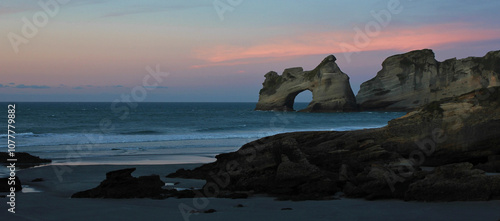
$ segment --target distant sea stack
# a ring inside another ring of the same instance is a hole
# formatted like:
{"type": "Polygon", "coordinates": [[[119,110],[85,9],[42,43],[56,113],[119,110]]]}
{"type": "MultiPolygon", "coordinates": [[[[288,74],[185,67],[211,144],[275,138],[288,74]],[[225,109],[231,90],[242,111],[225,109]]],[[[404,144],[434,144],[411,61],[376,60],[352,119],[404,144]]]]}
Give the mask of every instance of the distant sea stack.
{"type": "Polygon", "coordinates": [[[488,53],[483,57],[470,57],[463,59],[449,59],[442,62],[437,61],[432,50],[425,49],[410,52],[403,54],[391,56],[383,62],[382,68],[373,79],[363,83],[356,98],[361,110],[385,110],[404,111],[411,110],[444,98],[449,98],[483,88],[491,87],[500,85],[499,79],[500,71],[500,51],[493,51],[488,53]]]}
{"type": "Polygon", "coordinates": [[[297,95],[303,91],[308,90],[312,92],[313,98],[307,108],[300,111],[313,112],[331,112],[352,111],[357,109],[356,99],[350,85],[348,76],[342,72],[336,63],[336,59],[334,55],[329,55],[313,70],[304,72],[303,68],[299,67],[285,69],[282,75],[278,75],[276,72],[272,71],[265,75],[265,80],[259,94],[259,100],[256,106],[255,110],[293,111],[294,100],[297,95]]]}

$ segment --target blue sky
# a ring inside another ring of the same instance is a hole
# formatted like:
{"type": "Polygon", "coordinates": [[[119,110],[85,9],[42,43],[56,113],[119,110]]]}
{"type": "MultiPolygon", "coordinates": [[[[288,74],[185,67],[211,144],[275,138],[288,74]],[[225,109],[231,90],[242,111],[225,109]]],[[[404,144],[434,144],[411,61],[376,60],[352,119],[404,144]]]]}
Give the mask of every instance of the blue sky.
{"type": "MultiPolygon", "coordinates": [[[[341,69],[350,76],[354,94],[358,91],[361,83],[373,77],[380,70],[382,61],[389,56],[417,49],[432,48],[439,60],[455,57],[482,56],[491,50],[500,50],[500,17],[498,13],[500,1],[445,1],[420,0],[342,1],[294,1],[228,0],[189,1],[181,0],[165,1],[83,0],[79,1],[33,0],[8,0],[0,2],[0,101],[112,101],[142,85],[144,77],[148,75],[147,67],[159,66],[161,71],[170,73],[154,90],[148,90],[146,101],[241,101],[256,102],[264,74],[272,70],[280,72],[286,67],[303,66],[306,70],[313,69],[327,54],[335,54],[341,69]],[[342,48],[341,43],[355,45],[356,30],[363,30],[374,23],[380,25],[380,30],[373,29],[368,43],[347,51],[342,48]],[[374,16],[389,11],[390,19],[385,26],[374,16]],[[48,11],[38,3],[53,3],[48,11]],[[34,26],[37,31],[29,30],[29,25],[34,26]]],[[[298,101],[307,101],[312,98],[308,95],[299,95],[298,101]]]]}

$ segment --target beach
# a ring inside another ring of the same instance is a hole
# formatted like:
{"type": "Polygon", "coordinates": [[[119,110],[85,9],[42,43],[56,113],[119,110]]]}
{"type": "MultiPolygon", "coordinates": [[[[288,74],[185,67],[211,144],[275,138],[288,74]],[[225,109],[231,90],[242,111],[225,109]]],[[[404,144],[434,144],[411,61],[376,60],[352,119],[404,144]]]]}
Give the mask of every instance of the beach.
{"type": "MultiPolygon", "coordinates": [[[[144,112],[131,115],[126,121],[114,120],[114,130],[104,132],[93,130],[109,113],[108,104],[98,103],[73,104],[65,103],[51,105],[36,103],[23,103],[25,110],[39,110],[19,113],[17,150],[47,159],[51,159],[52,163],[33,168],[18,170],[17,174],[24,188],[22,192],[16,192],[16,214],[8,212],[7,198],[3,198],[0,215],[11,220],[229,220],[449,220],[499,220],[500,201],[464,202],[407,202],[400,200],[385,200],[369,201],[362,199],[344,198],[341,193],[336,195],[337,200],[278,201],[273,197],[265,195],[253,195],[245,199],[207,198],[125,199],[71,198],[73,194],[96,187],[105,179],[107,172],[130,168],[137,168],[131,175],[135,177],[158,174],[162,181],[180,190],[188,188],[202,188],[206,181],[165,177],[179,169],[192,169],[207,163],[215,162],[218,154],[237,151],[242,145],[263,137],[285,132],[323,130],[352,130],[385,126],[387,121],[405,114],[400,112],[323,113],[317,114],[266,112],[252,111],[253,104],[242,103],[230,104],[155,104],[151,103],[141,104],[144,112]],[[46,124],[46,119],[57,120],[58,124],[46,124]],[[193,110],[193,114],[187,114],[185,110],[193,110]],[[43,181],[33,182],[40,177],[43,181]],[[142,115],[148,116],[146,122],[142,115]],[[93,119],[88,122],[81,119],[93,119]]],[[[6,166],[0,173],[7,175],[6,166]]],[[[7,137],[2,135],[1,140],[7,137]]]]}
{"type": "Polygon", "coordinates": [[[4,203],[0,212],[0,217],[5,217],[11,220],[161,220],[375,220],[478,220],[499,220],[500,201],[474,202],[407,202],[396,200],[367,201],[360,199],[351,199],[341,198],[337,200],[292,202],[294,201],[277,201],[267,196],[253,196],[247,199],[222,199],[218,198],[198,199],[181,199],[171,198],[159,200],[155,199],[77,199],[69,197],[75,192],[95,187],[105,178],[105,173],[114,170],[134,167],[138,169],[131,175],[136,176],[159,174],[163,181],[170,183],[181,182],[175,187],[186,188],[194,187],[199,189],[205,181],[180,179],[169,179],[164,176],[180,168],[191,169],[201,164],[170,164],[168,165],[91,165],[71,166],[72,172],[64,174],[63,179],[59,180],[54,171],[55,166],[51,165],[19,171],[22,183],[39,192],[16,193],[16,214],[9,213],[4,203]],[[198,211],[214,209],[215,213],[181,213],[178,205],[184,205],[198,211]],[[29,182],[36,178],[44,178],[43,182],[29,182]],[[244,207],[237,207],[240,203],[244,207]]]}

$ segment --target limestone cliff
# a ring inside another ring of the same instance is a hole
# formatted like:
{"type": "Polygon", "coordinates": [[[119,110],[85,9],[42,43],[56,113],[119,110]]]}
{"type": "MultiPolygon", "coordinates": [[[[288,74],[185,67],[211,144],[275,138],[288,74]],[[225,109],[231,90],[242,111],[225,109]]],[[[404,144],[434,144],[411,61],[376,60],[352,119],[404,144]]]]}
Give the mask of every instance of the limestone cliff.
{"type": "Polygon", "coordinates": [[[382,70],[377,73],[376,77],[362,84],[359,92],[356,98],[359,105],[362,110],[410,110],[441,99],[456,96],[486,87],[499,86],[500,82],[498,80],[500,73],[500,51],[493,51],[488,53],[483,57],[471,57],[463,59],[449,59],[443,62],[438,62],[432,50],[425,49],[392,56],[386,59],[382,65],[382,70]]]}
{"type": "Polygon", "coordinates": [[[313,98],[307,108],[301,111],[316,112],[350,111],[356,109],[356,101],[349,82],[349,77],[344,73],[340,69],[336,63],[336,58],[332,55],[328,55],[314,70],[306,71],[299,67],[285,69],[282,75],[278,75],[275,71],[270,72],[265,75],[265,80],[259,94],[259,100],[255,109],[262,110],[293,111],[294,98],[300,93],[306,90],[312,91],[313,98]]]}

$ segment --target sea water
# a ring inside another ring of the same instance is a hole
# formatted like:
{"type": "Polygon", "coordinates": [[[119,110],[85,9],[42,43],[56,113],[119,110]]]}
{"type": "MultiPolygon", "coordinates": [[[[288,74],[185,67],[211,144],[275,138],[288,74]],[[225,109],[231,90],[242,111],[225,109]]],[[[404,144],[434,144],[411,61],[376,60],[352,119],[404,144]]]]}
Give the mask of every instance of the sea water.
{"type": "MultiPolygon", "coordinates": [[[[96,103],[59,102],[48,103],[16,103],[15,133],[16,151],[22,151],[45,158],[53,159],[55,163],[68,163],[72,162],[83,163],[92,161],[104,163],[109,162],[119,162],[131,164],[139,162],[145,163],[198,162],[206,162],[206,159],[214,160],[214,156],[219,153],[237,150],[241,145],[263,137],[285,132],[306,131],[340,131],[384,127],[388,121],[406,114],[402,112],[303,113],[294,112],[254,111],[255,103],[96,103]]],[[[7,144],[7,103],[0,103],[0,107],[4,107],[0,121],[5,123],[4,131],[0,130],[0,143],[7,144]]],[[[299,103],[296,108],[306,107],[306,103],[299,103]]],[[[6,144],[3,151],[7,150],[6,144]]]]}

